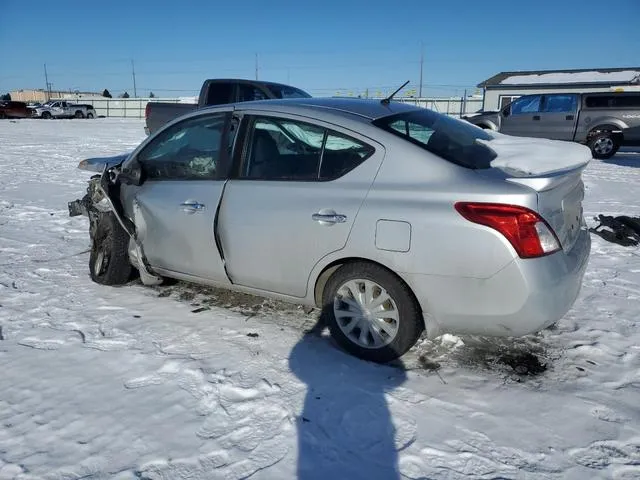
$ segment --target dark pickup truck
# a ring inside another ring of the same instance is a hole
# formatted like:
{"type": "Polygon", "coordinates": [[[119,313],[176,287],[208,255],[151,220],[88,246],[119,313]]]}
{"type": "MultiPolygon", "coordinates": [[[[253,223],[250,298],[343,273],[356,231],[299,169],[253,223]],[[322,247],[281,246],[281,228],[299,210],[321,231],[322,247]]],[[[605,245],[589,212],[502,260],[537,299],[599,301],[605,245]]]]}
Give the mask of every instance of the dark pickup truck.
{"type": "Polygon", "coordinates": [[[622,145],[640,146],[640,92],[599,92],[595,93],[559,93],[526,95],[519,97],[501,110],[496,112],[484,112],[462,118],[482,128],[495,130],[508,135],[545,138],[577,142],[587,145],[591,150],[594,158],[604,159],[612,157],[622,145]]]}
{"type": "Polygon", "coordinates": [[[144,130],[148,135],[153,133],[166,123],[188,112],[207,106],[230,103],[259,100],[289,98],[311,98],[309,94],[295,87],[274,82],[240,79],[207,79],[202,85],[197,104],[185,103],[150,102],[146,105],[145,114],[146,125],[144,130]]]}
{"type": "Polygon", "coordinates": [[[14,101],[4,100],[0,100],[0,119],[9,118],[27,118],[31,117],[32,113],[32,109],[29,108],[25,102],[14,101]]]}

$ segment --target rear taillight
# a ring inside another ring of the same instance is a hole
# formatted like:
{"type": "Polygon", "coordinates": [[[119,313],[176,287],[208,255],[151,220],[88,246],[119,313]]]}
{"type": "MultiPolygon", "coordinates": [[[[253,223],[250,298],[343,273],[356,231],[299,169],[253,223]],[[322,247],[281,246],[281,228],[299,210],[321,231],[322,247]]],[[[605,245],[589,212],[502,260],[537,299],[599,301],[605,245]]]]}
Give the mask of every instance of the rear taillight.
{"type": "Polygon", "coordinates": [[[456,210],[465,218],[472,222],[490,227],[501,233],[511,244],[521,258],[534,258],[550,254],[560,250],[560,242],[550,226],[535,212],[522,206],[488,203],[459,202],[455,204],[456,210]]]}

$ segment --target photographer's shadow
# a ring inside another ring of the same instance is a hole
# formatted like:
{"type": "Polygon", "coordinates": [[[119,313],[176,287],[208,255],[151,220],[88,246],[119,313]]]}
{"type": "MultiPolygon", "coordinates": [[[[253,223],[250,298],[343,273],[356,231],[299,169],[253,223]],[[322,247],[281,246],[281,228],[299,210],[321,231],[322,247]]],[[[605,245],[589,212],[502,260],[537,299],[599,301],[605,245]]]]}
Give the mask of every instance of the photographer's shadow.
{"type": "Polygon", "coordinates": [[[302,337],[290,354],[289,365],[292,372],[308,386],[302,414],[297,418],[298,448],[297,478],[304,480],[378,479],[391,480],[400,479],[396,441],[396,432],[384,394],[401,385],[406,379],[406,373],[400,362],[395,362],[393,367],[369,363],[342,352],[326,337],[321,337],[323,322],[319,319],[317,324],[302,337]]]}

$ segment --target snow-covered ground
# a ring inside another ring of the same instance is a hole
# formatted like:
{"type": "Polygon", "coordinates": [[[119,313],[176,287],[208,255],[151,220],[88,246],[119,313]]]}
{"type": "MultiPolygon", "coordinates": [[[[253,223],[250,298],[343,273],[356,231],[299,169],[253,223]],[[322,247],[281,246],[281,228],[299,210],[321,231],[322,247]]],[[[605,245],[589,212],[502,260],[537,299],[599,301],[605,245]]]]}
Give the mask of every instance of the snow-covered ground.
{"type": "MultiPolygon", "coordinates": [[[[273,479],[493,479],[500,478],[549,479],[640,478],[640,249],[617,246],[594,236],[591,262],[579,301],[564,320],[538,335],[511,341],[446,337],[435,342],[423,342],[394,367],[368,364],[344,354],[314,327],[317,314],[245,296],[235,296],[179,284],[150,288],[136,283],[119,288],[97,286],[88,277],[88,222],[84,217],[68,218],[66,202],[83,195],[88,174],[75,168],[84,156],[114,154],[133,147],[145,136],[141,120],[100,119],[60,121],[0,121],[0,479],[273,479]]],[[[593,161],[585,173],[587,221],[597,213],[640,215],[640,153],[622,152],[609,161],[593,161]]]]}

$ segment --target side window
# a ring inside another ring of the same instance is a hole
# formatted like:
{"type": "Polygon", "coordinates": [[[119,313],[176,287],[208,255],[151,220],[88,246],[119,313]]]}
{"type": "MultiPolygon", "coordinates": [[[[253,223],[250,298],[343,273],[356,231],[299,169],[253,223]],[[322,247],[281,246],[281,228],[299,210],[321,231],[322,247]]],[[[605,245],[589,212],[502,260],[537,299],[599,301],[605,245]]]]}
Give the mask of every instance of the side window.
{"type": "Polygon", "coordinates": [[[511,114],[514,115],[532,113],[536,113],[540,111],[541,95],[534,95],[532,96],[527,96],[521,97],[511,103],[511,114]]]}
{"type": "Polygon", "coordinates": [[[573,113],[577,108],[577,96],[570,94],[555,94],[551,95],[545,95],[545,100],[543,110],[543,112],[550,113],[573,113]]]}
{"type": "Polygon", "coordinates": [[[613,100],[613,106],[620,108],[640,108],[640,95],[636,94],[637,95],[623,95],[615,96],[613,100]]]}
{"type": "Polygon", "coordinates": [[[356,167],[372,154],[374,149],[355,140],[319,126],[288,119],[265,117],[253,119],[247,139],[247,147],[240,177],[244,179],[306,181],[324,181],[336,179],[356,167]]]}
{"type": "Polygon", "coordinates": [[[229,103],[233,101],[232,96],[234,89],[234,85],[230,83],[222,83],[214,82],[210,84],[207,96],[206,105],[216,105],[225,104],[229,103]]]}
{"type": "Polygon", "coordinates": [[[371,146],[361,143],[354,139],[335,133],[328,132],[326,138],[322,155],[319,180],[331,180],[339,178],[359,165],[373,154],[375,150],[371,146]]]}
{"type": "Polygon", "coordinates": [[[499,109],[502,110],[509,105],[518,98],[520,97],[518,96],[501,96],[500,98],[500,102],[499,109]]]}
{"type": "Polygon", "coordinates": [[[223,113],[192,118],[179,123],[166,130],[153,140],[139,153],[137,158],[142,166],[145,176],[151,180],[214,180],[226,175],[226,169],[221,165],[223,132],[228,115],[223,113]]]}
{"type": "Polygon", "coordinates": [[[239,84],[239,96],[238,101],[243,102],[243,101],[264,100],[269,98],[266,94],[256,87],[252,85],[248,84],[239,84]]]}

